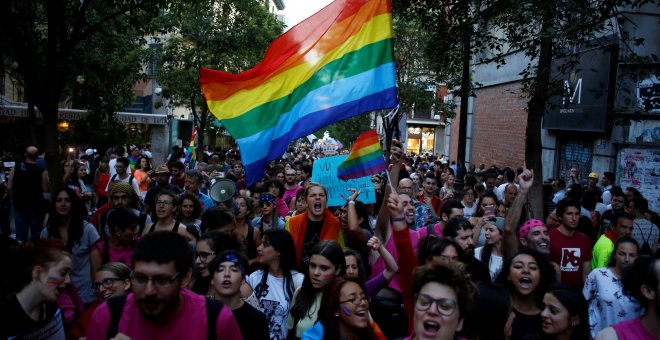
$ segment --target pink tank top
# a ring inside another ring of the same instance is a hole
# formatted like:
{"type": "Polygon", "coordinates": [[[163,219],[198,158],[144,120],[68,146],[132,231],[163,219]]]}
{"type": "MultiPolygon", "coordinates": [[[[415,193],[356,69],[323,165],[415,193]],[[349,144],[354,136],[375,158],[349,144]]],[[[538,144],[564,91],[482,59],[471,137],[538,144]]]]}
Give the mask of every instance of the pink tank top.
{"type": "MultiPolygon", "coordinates": [[[[386,266],[383,259],[379,255],[376,259],[370,258],[370,264],[372,265],[372,269],[371,278],[376,277],[386,269],[386,266]]],[[[394,240],[391,233],[390,236],[384,246],[391,254],[398,263],[398,257],[394,240]]],[[[420,236],[418,232],[419,231],[409,230],[410,237],[413,248],[417,255],[417,249],[419,244],[420,236]]],[[[401,289],[399,279],[399,275],[395,274],[387,286],[401,293],[401,289]]]]}
{"type": "Polygon", "coordinates": [[[645,330],[641,321],[641,318],[638,318],[618,323],[612,326],[616,333],[619,340],[655,340],[656,338],[645,330]]]}

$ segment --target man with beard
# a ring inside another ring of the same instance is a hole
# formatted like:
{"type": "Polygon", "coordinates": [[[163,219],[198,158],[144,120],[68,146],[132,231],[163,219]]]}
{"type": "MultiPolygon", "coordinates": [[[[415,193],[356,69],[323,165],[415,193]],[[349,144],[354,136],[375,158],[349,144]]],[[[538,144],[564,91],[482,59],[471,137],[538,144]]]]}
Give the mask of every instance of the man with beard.
{"type": "Polygon", "coordinates": [[[285,190],[284,194],[282,198],[289,208],[289,212],[295,210],[295,198],[298,191],[302,188],[296,180],[296,170],[292,168],[287,168],[285,171],[285,179],[284,186],[285,190]]]}
{"type": "Polygon", "coordinates": [[[400,194],[406,194],[410,199],[411,204],[414,208],[413,217],[412,223],[409,223],[409,228],[413,230],[417,230],[423,227],[425,224],[433,215],[432,211],[430,207],[424,203],[414,199],[415,195],[414,190],[414,185],[413,181],[409,178],[402,178],[399,182],[397,190],[400,194]]]}
{"type": "Polygon", "coordinates": [[[615,247],[615,242],[620,238],[626,236],[631,236],[633,225],[634,216],[625,212],[624,212],[613,215],[613,226],[610,231],[605,232],[597,241],[593,247],[593,251],[591,265],[592,270],[594,269],[608,266],[610,259],[615,247]]]}
{"type": "Polygon", "coordinates": [[[207,338],[224,339],[241,339],[241,333],[230,309],[220,303],[195,294],[184,288],[188,285],[192,274],[193,253],[185,238],[173,232],[155,232],[142,237],[133,254],[133,270],[131,274],[132,293],[122,296],[109,299],[97,308],[92,317],[87,338],[93,340],[111,338],[126,339],[171,339],[178,338],[201,339],[207,338]]]}
{"type": "Polygon", "coordinates": [[[338,242],[344,248],[344,241],[340,226],[339,220],[327,208],[327,189],[319,184],[312,184],[305,188],[304,195],[307,205],[307,210],[305,213],[291,217],[286,223],[285,228],[291,235],[294,242],[296,254],[296,262],[300,268],[307,268],[310,258],[309,254],[314,245],[322,240],[333,240],[338,242]]]}
{"type": "Polygon", "coordinates": [[[605,211],[602,215],[601,220],[601,228],[600,233],[602,234],[609,230],[611,226],[613,215],[615,214],[624,212],[628,202],[626,195],[620,187],[616,186],[611,189],[607,192],[610,193],[610,202],[611,202],[608,206],[609,209],[605,211]]]}
{"type": "Polygon", "coordinates": [[[443,236],[453,239],[462,249],[466,255],[459,260],[465,264],[466,271],[470,274],[470,278],[474,283],[479,282],[487,282],[491,278],[487,267],[473,256],[475,245],[473,238],[473,230],[474,226],[467,219],[462,216],[451,217],[447,222],[443,231],[443,236]]]}

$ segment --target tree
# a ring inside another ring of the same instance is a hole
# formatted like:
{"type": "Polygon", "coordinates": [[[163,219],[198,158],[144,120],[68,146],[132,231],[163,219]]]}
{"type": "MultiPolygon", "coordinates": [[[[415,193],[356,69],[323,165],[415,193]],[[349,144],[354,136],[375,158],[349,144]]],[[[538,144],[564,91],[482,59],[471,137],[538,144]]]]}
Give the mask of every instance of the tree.
{"type": "MultiPolygon", "coordinates": [[[[467,2],[417,0],[396,2],[403,15],[419,17],[425,30],[432,34],[438,47],[432,57],[435,69],[454,60],[471,59],[478,62],[502,64],[506,62],[505,54],[522,53],[530,61],[522,71],[524,93],[528,95],[525,158],[527,166],[534,170],[536,176],[530,202],[534,217],[542,216],[542,165],[541,120],[552,95],[561,94],[562,84],[550,78],[552,67],[567,69],[575,65],[578,57],[571,53],[575,47],[588,45],[594,39],[611,33],[619,35],[621,39],[626,40],[626,35],[622,27],[627,18],[622,13],[623,8],[638,8],[648,3],[648,0],[606,0],[586,1],[564,0],[483,0],[471,2],[468,10],[464,7],[467,2]],[[471,41],[461,41],[455,37],[465,37],[469,34],[471,41]]],[[[461,97],[472,94],[472,90],[465,87],[469,83],[464,72],[462,77],[461,97]]],[[[632,43],[642,43],[637,40],[632,43]]]]}
{"type": "Polygon", "coordinates": [[[140,58],[133,58],[131,52],[142,46],[143,38],[150,30],[149,24],[153,18],[157,17],[166,4],[164,0],[113,0],[98,2],[91,0],[52,0],[46,1],[24,0],[6,0],[0,6],[0,45],[2,49],[2,67],[4,71],[18,81],[24,89],[29,113],[33,124],[35,119],[35,107],[41,113],[44,123],[43,140],[51,183],[51,192],[61,187],[63,172],[61,167],[57,125],[58,121],[58,106],[72,97],[78,88],[78,99],[81,104],[95,106],[98,112],[105,112],[108,117],[124,102],[141,67],[140,58]]]}
{"type": "Polygon", "coordinates": [[[271,41],[282,33],[283,25],[267,8],[260,0],[212,0],[210,1],[197,1],[179,11],[173,12],[163,18],[165,26],[171,34],[164,42],[158,77],[163,86],[163,93],[171,99],[171,105],[183,106],[191,110],[197,130],[199,145],[203,144],[206,126],[215,119],[210,113],[199,86],[199,68],[204,67],[234,73],[239,73],[250,68],[259,62],[271,41]]]}

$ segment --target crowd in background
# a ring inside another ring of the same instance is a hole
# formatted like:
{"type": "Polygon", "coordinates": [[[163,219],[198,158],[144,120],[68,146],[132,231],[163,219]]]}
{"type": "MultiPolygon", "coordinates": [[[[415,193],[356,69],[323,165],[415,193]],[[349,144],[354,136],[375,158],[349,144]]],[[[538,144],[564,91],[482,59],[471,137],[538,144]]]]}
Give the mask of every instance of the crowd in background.
{"type": "Polygon", "coordinates": [[[658,245],[660,219],[638,189],[617,187],[614,173],[590,173],[586,181],[579,178],[577,168],[543,184],[543,211],[533,213],[529,201],[535,174],[527,168],[470,165],[459,179],[457,165],[438,156],[405,154],[396,140],[388,156],[389,170],[371,176],[376,203],[362,203],[363,193],[355,187],[342,195],[346,204],[329,208],[327,187],[311,181],[313,163],[324,154],[305,145],[291,148],[278,160],[269,162],[264,177],[249,186],[238,150],[210,150],[205,146],[193,166],[182,149],[175,146],[165,164],[153,164],[149,146],[125,145],[101,151],[88,147],[71,151],[63,161],[63,187],[52,191],[45,163],[37,147],[28,147],[3,178],[0,188],[0,223],[2,235],[2,303],[0,309],[0,337],[47,339],[156,338],[359,339],[655,339],[659,331],[660,262],[655,261],[658,245]],[[228,180],[234,184],[234,194],[223,201],[213,194],[213,184],[228,180]]]}

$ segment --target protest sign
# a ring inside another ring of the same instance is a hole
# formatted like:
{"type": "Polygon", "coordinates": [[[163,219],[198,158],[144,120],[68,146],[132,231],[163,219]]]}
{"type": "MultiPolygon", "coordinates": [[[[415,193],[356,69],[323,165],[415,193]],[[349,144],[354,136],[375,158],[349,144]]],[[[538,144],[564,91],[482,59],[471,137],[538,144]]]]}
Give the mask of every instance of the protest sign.
{"type": "Polygon", "coordinates": [[[371,176],[362,177],[346,181],[340,180],[337,176],[337,168],[347,157],[347,155],[341,155],[339,156],[326,157],[317,160],[313,163],[312,176],[312,181],[323,185],[328,191],[328,207],[338,206],[342,206],[347,202],[341,198],[342,194],[346,197],[350,196],[349,188],[354,188],[362,192],[356,199],[366,204],[375,203],[375,193],[373,185],[371,181],[371,176]]]}

